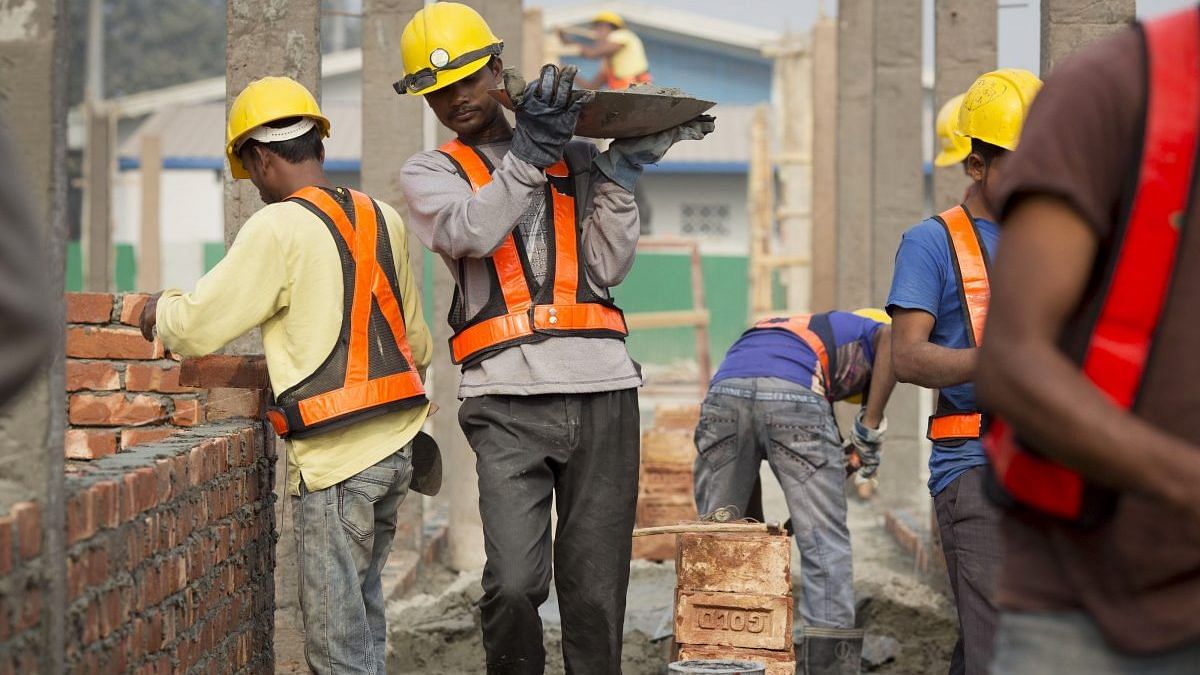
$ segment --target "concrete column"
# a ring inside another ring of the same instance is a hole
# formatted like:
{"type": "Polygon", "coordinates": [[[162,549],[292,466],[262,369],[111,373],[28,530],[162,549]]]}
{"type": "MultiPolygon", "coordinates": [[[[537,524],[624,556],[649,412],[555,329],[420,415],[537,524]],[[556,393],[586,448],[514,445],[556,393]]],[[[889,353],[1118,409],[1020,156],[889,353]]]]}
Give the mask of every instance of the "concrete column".
{"type": "MultiPolygon", "coordinates": [[[[877,306],[884,302],[890,287],[895,254],[902,232],[925,217],[925,189],[922,170],[924,134],[922,71],[922,0],[888,0],[876,2],[874,9],[874,89],[872,171],[872,240],[870,257],[863,257],[861,266],[869,269],[871,282],[870,303],[877,306]]],[[[920,498],[925,490],[919,479],[922,461],[919,440],[923,434],[916,387],[900,387],[889,405],[888,463],[881,473],[880,493],[886,501],[908,501],[920,498]]]]}
{"type": "Polygon", "coordinates": [[[140,214],[140,228],[137,273],[137,288],[146,291],[153,291],[161,288],[161,236],[160,205],[162,166],[161,138],[153,133],[142,136],[139,154],[141,203],[140,214]]]}
{"type": "Polygon", "coordinates": [[[36,292],[38,283],[44,284],[59,328],[48,337],[52,358],[21,395],[0,411],[0,498],[7,512],[9,498],[34,498],[41,506],[43,532],[41,570],[44,592],[41,611],[44,631],[38,671],[56,673],[64,670],[66,590],[63,434],[65,425],[64,336],[65,314],[63,304],[67,231],[66,120],[67,61],[69,47],[66,0],[42,0],[38,2],[0,3],[0,68],[0,123],[6,127],[16,148],[16,166],[5,167],[6,177],[22,179],[43,225],[46,280],[32,281],[28,292],[36,292]]]}
{"type": "MultiPolygon", "coordinates": [[[[418,97],[397,95],[391,84],[403,76],[403,65],[399,49],[399,38],[407,21],[423,6],[422,0],[366,0],[363,5],[362,46],[363,61],[361,179],[362,190],[376,199],[390,204],[405,218],[408,210],[399,187],[399,175],[404,159],[423,150],[423,101],[418,97]]],[[[398,549],[419,551],[421,546],[423,515],[423,499],[413,491],[405,499],[398,514],[395,544],[398,549]]],[[[423,287],[424,247],[410,231],[408,261],[419,288],[423,287]]]]}
{"type": "Polygon", "coordinates": [[[837,39],[837,23],[823,16],[812,28],[812,74],[813,85],[811,101],[813,118],[812,225],[812,311],[819,312],[834,309],[837,303],[837,207],[838,151],[837,144],[838,122],[837,39]]]}
{"type": "MultiPolygon", "coordinates": [[[[965,91],[979,75],[995,69],[997,60],[997,0],[935,0],[935,81],[933,110],[934,116],[947,100],[965,91]]],[[[963,193],[969,182],[960,165],[933,169],[933,209],[939,212],[961,201],[963,193]]],[[[934,141],[935,155],[939,145],[935,134],[934,141]]]]}
{"type": "Polygon", "coordinates": [[[1127,25],[1135,19],[1135,0],[1041,0],[1041,72],[1043,79],[1062,58],[1082,46],[1112,33],[1127,25]]]}
{"type": "Polygon", "coordinates": [[[875,98],[874,50],[875,0],[840,0],[838,10],[837,55],[837,107],[838,115],[836,156],[837,160],[836,224],[837,228],[837,305],[841,307],[866,306],[871,300],[873,190],[872,145],[874,122],[872,114],[875,98]]]}
{"type": "Polygon", "coordinates": [[[112,224],[113,178],[115,172],[116,120],[110,106],[101,101],[91,101],[84,104],[85,133],[84,164],[84,199],[82,233],[85,264],[85,290],[97,292],[108,292],[114,287],[112,224]]]}

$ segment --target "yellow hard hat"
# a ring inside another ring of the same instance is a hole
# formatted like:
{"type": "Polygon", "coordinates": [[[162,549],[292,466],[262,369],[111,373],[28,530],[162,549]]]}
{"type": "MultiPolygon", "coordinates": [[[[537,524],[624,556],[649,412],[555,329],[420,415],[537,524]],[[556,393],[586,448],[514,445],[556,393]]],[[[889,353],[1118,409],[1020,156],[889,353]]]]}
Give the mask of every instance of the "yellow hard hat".
{"type": "Polygon", "coordinates": [[[452,2],[437,2],[418,11],[402,31],[400,46],[405,76],[393,86],[399,94],[426,95],[466,78],[483,68],[493,56],[497,56],[503,51],[503,42],[495,36],[483,17],[474,9],[464,4],[452,2]]]}
{"type": "Polygon", "coordinates": [[[266,77],[250,83],[234,100],[228,113],[226,152],[232,175],[236,179],[247,179],[249,175],[236,152],[241,144],[256,128],[271,122],[291,117],[304,117],[313,119],[320,128],[323,137],[328,137],[330,132],[330,122],[322,113],[314,97],[303,85],[288,77],[266,77]]]}
{"type": "Polygon", "coordinates": [[[592,23],[608,23],[618,28],[623,28],[625,24],[622,17],[618,13],[611,11],[605,10],[596,14],[592,19],[592,23]]]}
{"type": "Polygon", "coordinates": [[[979,77],[966,93],[959,113],[958,133],[963,136],[979,140],[1011,151],[1016,149],[1025,117],[1034,98],[1043,84],[1038,77],[1027,70],[1006,68],[987,73],[979,77]]]}
{"type": "Polygon", "coordinates": [[[964,136],[956,133],[958,124],[960,106],[966,95],[960,94],[948,100],[942,107],[937,114],[935,127],[938,140],[940,144],[940,151],[934,160],[934,165],[938,167],[945,167],[960,163],[970,154],[971,148],[970,140],[964,136]]]}

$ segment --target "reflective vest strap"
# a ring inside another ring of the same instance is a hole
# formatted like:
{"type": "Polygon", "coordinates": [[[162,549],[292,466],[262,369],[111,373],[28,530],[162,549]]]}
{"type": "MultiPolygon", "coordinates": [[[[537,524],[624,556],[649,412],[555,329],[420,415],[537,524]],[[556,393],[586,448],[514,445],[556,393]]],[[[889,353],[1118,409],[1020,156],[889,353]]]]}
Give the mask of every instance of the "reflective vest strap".
{"type": "Polygon", "coordinates": [[[310,426],[314,424],[371,408],[384,401],[397,401],[422,395],[424,391],[419,375],[416,370],[409,370],[391,375],[361,382],[299,401],[297,405],[303,424],[310,426]]]}
{"type": "Polygon", "coordinates": [[[490,318],[465,328],[454,335],[450,340],[452,360],[456,363],[462,363],[475,354],[490,347],[511,340],[533,335],[528,311],[510,313],[490,318]]]}
{"type": "Polygon", "coordinates": [[[492,178],[487,166],[476,150],[456,139],[454,139],[440,146],[439,150],[452,157],[466,174],[466,178],[471,185],[473,191],[477,191],[491,182],[492,178]]]}
{"type": "Polygon", "coordinates": [[[580,331],[599,330],[616,332],[624,335],[629,332],[622,311],[597,303],[570,304],[540,305],[534,307],[533,320],[534,328],[538,330],[576,330],[580,331]]]}
{"type": "Polygon", "coordinates": [[[1145,24],[1149,79],[1142,164],[1128,223],[1110,285],[1083,362],[1083,371],[1121,407],[1131,408],[1134,403],[1172,277],[1181,228],[1187,216],[1200,113],[1200,13],[1194,9],[1178,20],[1151,21],[1145,24]]]}
{"type": "Polygon", "coordinates": [[[823,340],[809,326],[812,315],[797,315],[782,321],[775,319],[768,319],[757,322],[754,326],[755,329],[782,329],[791,332],[807,344],[817,357],[821,371],[827,393],[831,385],[831,381],[829,369],[829,356],[823,340]]]}
{"type": "Polygon", "coordinates": [[[990,297],[990,289],[985,254],[971,217],[963,206],[955,206],[940,214],[938,218],[946,228],[959,274],[960,301],[963,305],[965,323],[968,327],[969,346],[976,347],[981,345],[990,297]]]}
{"type": "Polygon", "coordinates": [[[553,218],[555,235],[554,301],[555,305],[572,305],[578,301],[578,254],[575,205],[574,199],[560,192],[551,185],[547,187],[552,195],[553,218]]]}
{"type": "MultiPolygon", "coordinates": [[[[406,328],[401,301],[394,293],[385,271],[379,262],[377,255],[373,252],[371,256],[373,273],[371,277],[371,291],[392,334],[393,340],[409,365],[415,367],[406,333],[406,328]]],[[[357,213],[356,218],[360,228],[369,226],[377,232],[380,225],[375,203],[365,194],[350,189],[357,213]]],[[[401,280],[397,277],[398,285],[401,280]]]]}
{"type": "Polygon", "coordinates": [[[308,186],[293,193],[289,198],[297,198],[308,202],[317,208],[332,221],[348,249],[353,253],[354,230],[344,210],[323,189],[313,186],[308,186]]]}
{"type": "Polygon", "coordinates": [[[1019,503],[1034,507],[1051,516],[1072,521],[1079,520],[1083,515],[1085,483],[1079,474],[1057,463],[1027,452],[1018,443],[1012,430],[1000,419],[993,419],[984,443],[990,462],[1005,491],[1019,503]]]}
{"type": "Polygon", "coordinates": [[[929,417],[926,437],[932,442],[941,442],[976,439],[981,435],[983,423],[983,415],[978,412],[956,412],[929,417]]]}

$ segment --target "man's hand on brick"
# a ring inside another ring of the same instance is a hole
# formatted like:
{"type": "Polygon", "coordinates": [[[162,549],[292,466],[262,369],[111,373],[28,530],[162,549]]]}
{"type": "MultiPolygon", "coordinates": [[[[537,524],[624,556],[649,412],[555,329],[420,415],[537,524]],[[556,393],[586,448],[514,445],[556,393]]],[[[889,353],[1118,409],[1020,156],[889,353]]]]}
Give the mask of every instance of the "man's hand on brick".
{"type": "Polygon", "coordinates": [[[155,329],[157,317],[156,313],[157,305],[162,293],[161,291],[150,296],[143,307],[139,322],[140,329],[143,336],[147,341],[153,342],[155,339],[155,329]]]}

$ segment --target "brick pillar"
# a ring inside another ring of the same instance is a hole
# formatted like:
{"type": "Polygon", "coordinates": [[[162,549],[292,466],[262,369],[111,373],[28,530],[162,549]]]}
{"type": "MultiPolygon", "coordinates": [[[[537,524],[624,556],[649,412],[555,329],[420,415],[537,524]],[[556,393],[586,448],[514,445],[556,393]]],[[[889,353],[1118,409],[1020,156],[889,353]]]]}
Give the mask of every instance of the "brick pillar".
{"type": "MultiPolygon", "coordinates": [[[[997,30],[997,4],[995,0],[935,0],[935,82],[933,111],[935,115],[947,100],[965,91],[979,75],[996,68],[997,30]]],[[[933,169],[933,209],[940,211],[961,201],[963,193],[969,182],[960,165],[933,169]]],[[[940,146],[934,136],[935,155],[940,146]]]]}
{"type": "Polygon", "coordinates": [[[872,291],[871,283],[872,237],[871,233],[873,190],[872,155],[874,88],[875,0],[840,0],[838,14],[837,53],[837,189],[836,200],[837,252],[836,286],[838,307],[857,307],[869,304],[872,291]]]}
{"type": "Polygon", "coordinates": [[[22,513],[40,512],[40,568],[31,577],[42,589],[41,630],[37,669],[41,672],[61,672],[63,667],[66,591],[63,449],[65,426],[63,308],[67,230],[66,205],[66,73],[69,44],[66,33],[66,9],[65,0],[44,0],[37,2],[0,5],[0,91],[0,123],[6,127],[15,146],[17,166],[4,167],[5,179],[22,178],[43,228],[46,280],[29,280],[29,292],[36,292],[43,283],[59,329],[47,336],[53,357],[21,394],[0,413],[0,512],[7,512],[12,502],[24,498],[37,502],[22,513]]]}
{"type": "Polygon", "coordinates": [[[813,107],[813,172],[812,211],[813,233],[812,256],[812,310],[818,312],[835,309],[837,302],[837,231],[838,159],[837,136],[838,130],[837,23],[823,16],[814,26],[812,31],[813,107]]]}
{"type": "Polygon", "coordinates": [[[1082,46],[1110,34],[1132,22],[1135,18],[1135,0],[1041,0],[1041,72],[1043,78],[1052,70],[1055,64],[1065,56],[1082,46]]]}
{"type": "MultiPolygon", "coordinates": [[[[370,196],[394,206],[403,218],[408,214],[399,185],[399,176],[404,158],[424,150],[422,118],[424,105],[419,97],[397,95],[390,84],[403,76],[403,65],[399,49],[399,38],[406,23],[423,5],[422,0],[366,0],[363,5],[362,51],[363,55],[362,128],[362,188],[370,196]]],[[[420,551],[423,515],[422,496],[412,491],[404,500],[397,517],[396,546],[401,550],[420,551]]],[[[410,266],[419,289],[423,287],[424,247],[411,231],[408,244],[410,266]]]]}

